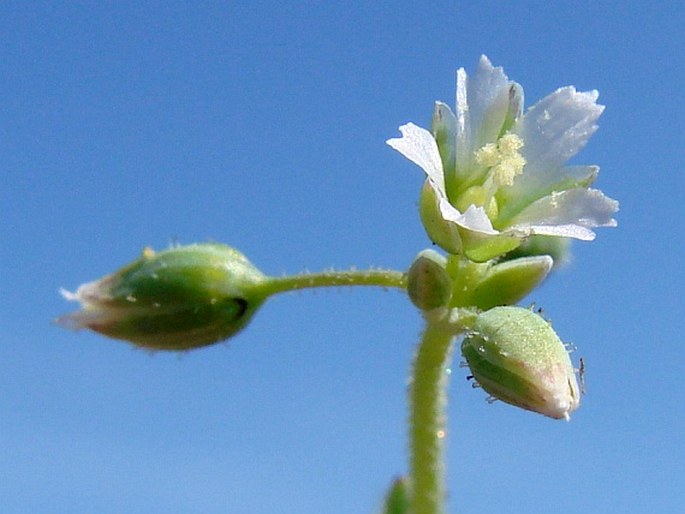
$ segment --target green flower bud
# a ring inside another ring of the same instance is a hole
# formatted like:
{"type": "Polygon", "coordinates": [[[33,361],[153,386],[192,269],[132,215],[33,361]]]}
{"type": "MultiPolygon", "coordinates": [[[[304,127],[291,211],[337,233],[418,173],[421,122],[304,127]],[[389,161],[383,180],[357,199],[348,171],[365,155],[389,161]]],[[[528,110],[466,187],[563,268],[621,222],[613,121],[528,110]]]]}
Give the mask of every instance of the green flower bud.
{"type": "Polygon", "coordinates": [[[67,299],[80,302],[82,310],[61,317],[56,321],[61,325],[75,329],[87,328],[112,338],[125,340],[144,348],[163,350],[185,350],[205,346],[228,338],[243,328],[268,295],[264,288],[269,280],[239,252],[223,244],[198,244],[173,248],[156,254],[150,249],[146,249],[138,260],[99,280],[81,285],[75,293],[61,291],[67,299]]]}
{"type": "Polygon", "coordinates": [[[447,305],[451,296],[452,282],[446,270],[446,259],[435,251],[427,249],[419,253],[409,269],[407,277],[407,289],[409,297],[416,307],[422,310],[430,310],[447,305]]]}
{"type": "Polygon", "coordinates": [[[510,404],[557,419],[570,419],[570,413],[579,408],[580,394],[575,372],[566,348],[548,322],[532,311],[517,307],[496,307],[479,315],[476,319],[472,332],[463,340],[462,353],[468,363],[474,378],[483,389],[495,398],[510,404]]]}
{"type": "Polygon", "coordinates": [[[403,477],[399,477],[394,480],[386,496],[381,513],[384,514],[408,514],[410,510],[409,501],[409,496],[407,479],[403,477]]]}
{"type": "Polygon", "coordinates": [[[473,291],[471,299],[473,304],[484,310],[497,306],[514,304],[521,300],[543,281],[553,267],[552,257],[546,255],[531,257],[525,257],[496,264],[490,267],[473,291]]]}

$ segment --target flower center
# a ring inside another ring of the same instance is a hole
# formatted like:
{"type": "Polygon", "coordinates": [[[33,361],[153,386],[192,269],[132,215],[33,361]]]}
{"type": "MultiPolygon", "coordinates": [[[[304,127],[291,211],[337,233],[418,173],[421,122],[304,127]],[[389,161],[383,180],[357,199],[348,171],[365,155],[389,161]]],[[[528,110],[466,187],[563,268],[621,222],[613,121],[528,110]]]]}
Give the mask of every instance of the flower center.
{"type": "Polygon", "coordinates": [[[526,161],[519,151],[524,145],[523,140],[515,134],[507,133],[500,138],[496,143],[488,143],[475,152],[476,162],[481,165],[489,169],[488,178],[491,178],[495,186],[511,186],[516,176],[522,174],[526,161]]]}

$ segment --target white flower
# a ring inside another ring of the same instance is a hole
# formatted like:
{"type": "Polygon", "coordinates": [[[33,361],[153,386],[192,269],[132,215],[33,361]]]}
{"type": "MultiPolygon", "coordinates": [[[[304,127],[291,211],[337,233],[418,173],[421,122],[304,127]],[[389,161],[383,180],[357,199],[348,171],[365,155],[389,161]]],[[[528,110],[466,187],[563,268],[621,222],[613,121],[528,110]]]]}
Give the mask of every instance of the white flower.
{"type": "Polygon", "coordinates": [[[605,107],[596,103],[598,92],[577,92],[574,87],[561,88],[543,99],[523,114],[523,91],[520,85],[508,80],[502,69],[493,67],[487,57],[482,56],[475,74],[469,78],[463,69],[458,70],[456,115],[445,103],[436,102],[431,132],[410,123],[400,127],[401,137],[386,142],[423,169],[427,177],[421,200],[421,216],[429,236],[450,253],[464,253],[473,260],[484,261],[502,254],[514,248],[530,235],[555,236],[591,240],[596,236],[592,228],[617,226],[612,214],[618,210],[618,202],[589,187],[598,175],[597,166],[565,166],[566,161],[580,151],[597,128],[596,122],[605,107]]]}

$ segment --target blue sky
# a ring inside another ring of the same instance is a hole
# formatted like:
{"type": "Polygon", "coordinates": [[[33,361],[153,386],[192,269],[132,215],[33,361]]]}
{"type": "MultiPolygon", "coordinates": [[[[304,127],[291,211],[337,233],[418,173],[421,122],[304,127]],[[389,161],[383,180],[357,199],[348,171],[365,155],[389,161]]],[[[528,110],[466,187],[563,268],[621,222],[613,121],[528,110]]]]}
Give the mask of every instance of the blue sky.
{"type": "Polygon", "coordinates": [[[679,512],[685,502],[685,415],[682,374],[683,280],[680,236],[684,231],[684,10],[680,2],[352,2],[299,2],[286,5],[258,2],[5,2],[0,17],[0,270],[4,292],[0,317],[0,507],[7,513],[373,513],[391,477],[405,471],[405,389],[408,367],[421,325],[420,316],[401,293],[357,289],[294,293],[269,300],[245,332],[227,343],[184,355],[144,352],[90,333],[71,333],[51,324],[51,319],[73,309],[57,292],[99,277],[134,259],[145,245],[161,249],[175,242],[221,241],[237,247],[268,275],[348,266],[406,269],[416,253],[429,245],[415,210],[423,173],[384,144],[408,120],[427,126],[435,99],[453,103],[455,69],[473,69],[482,53],[524,86],[528,105],[562,85],[598,90],[606,108],[597,133],[574,162],[602,166],[597,186],[621,202],[618,229],[601,229],[595,243],[574,243],[574,260],[525,301],[541,305],[563,339],[574,343],[586,362],[588,395],[570,423],[557,422],[501,404],[488,404],[482,391],[471,389],[456,361],[450,390],[449,485],[451,512],[504,513],[679,512]]]}

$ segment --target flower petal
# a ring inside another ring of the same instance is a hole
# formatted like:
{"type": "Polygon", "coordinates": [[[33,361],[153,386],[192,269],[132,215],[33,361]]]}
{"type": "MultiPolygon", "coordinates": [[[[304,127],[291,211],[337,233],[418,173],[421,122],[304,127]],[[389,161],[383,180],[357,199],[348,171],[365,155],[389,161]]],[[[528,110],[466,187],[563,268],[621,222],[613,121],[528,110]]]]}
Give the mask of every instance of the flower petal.
{"type": "Polygon", "coordinates": [[[524,92],[521,85],[512,81],[509,88],[509,101],[507,117],[501,132],[502,133],[510,130],[511,126],[520,119],[523,113],[524,99],[524,92]]]}
{"type": "Polygon", "coordinates": [[[512,250],[518,246],[521,242],[519,234],[501,233],[494,229],[484,209],[473,205],[469,206],[463,215],[444,198],[439,205],[444,219],[455,223],[459,228],[460,239],[463,253],[470,259],[477,262],[484,262],[512,250]]]}
{"type": "Polygon", "coordinates": [[[522,233],[568,237],[584,240],[591,240],[596,236],[591,229],[595,227],[612,227],[617,225],[616,220],[611,217],[618,209],[618,202],[604,195],[600,190],[577,188],[557,193],[554,193],[538,200],[530,205],[512,220],[512,226],[506,231],[521,231],[522,233]]]}
{"type": "Polygon", "coordinates": [[[451,221],[470,231],[477,232],[486,235],[495,235],[500,232],[494,229],[485,211],[482,207],[477,207],[471,204],[463,214],[450,204],[448,200],[444,197],[440,199],[440,210],[444,219],[451,221]]]}
{"type": "MultiPolygon", "coordinates": [[[[457,173],[461,175],[467,175],[473,168],[475,151],[486,143],[495,141],[500,132],[509,112],[510,104],[510,88],[511,84],[501,67],[493,67],[487,56],[481,56],[478,67],[470,80],[463,68],[459,69],[457,73],[457,173]]],[[[514,95],[514,100],[519,100],[522,95],[514,95]]]]}
{"type": "Polygon", "coordinates": [[[444,174],[440,154],[435,140],[430,132],[412,123],[408,123],[398,128],[402,134],[402,138],[395,138],[387,140],[386,143],[410,160],[422,168],[429,178],[444,192],[444,174]]]}
{"type": "Polygon", "coordinates": [[[598,91],[578,92],[574,87],[570,86],[559,89],[536,104],[521,118],[512,131],[523,138],[524,144],[521,153],[526,160],[524,172],[507,192],[507,196],[513,198],[523,195],[527,191],[544,189],[563,178],[562,173],[564,163],[584,147],[590,137],[597,129],[596,122],[605,107],[597,104],[598,91]]]}
{"type": "Polygon", "coordinates": [[[557,192],[578,188],[587,188],[596,180],[599,170],[599,166],[571,166],[561,168],[560,173],[558,175],[558,181],[549,183],[545,187],[538,190],[531,190],[527,191],[520,196],[513,198],[509,197],[508,188],[503,188],[502,192],[498,195],[499,202],[502,207],[499,213],[496,225],[501,226],[508,225],[511,219],[518,215],[523,209],[539,199],[557,192]]]}

